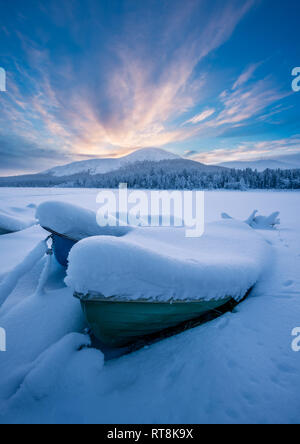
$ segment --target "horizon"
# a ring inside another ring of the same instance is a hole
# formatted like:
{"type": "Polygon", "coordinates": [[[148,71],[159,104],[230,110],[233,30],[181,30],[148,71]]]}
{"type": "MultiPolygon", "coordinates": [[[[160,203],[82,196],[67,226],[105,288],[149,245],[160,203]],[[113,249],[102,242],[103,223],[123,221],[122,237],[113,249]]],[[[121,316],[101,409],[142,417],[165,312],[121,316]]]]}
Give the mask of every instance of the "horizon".
{"type": "MultiPolygon", "coordinates": [[[[29,175],[44,174],[54,169],[61,168],[65,167],[70,165],[83,163],[91,161],[95,161],[120,159],[125,158],[137,152],[147,150],[155,150],[164,151],[173,154],[172,151],[161,148],[150,147],[146,147],[135,150],[128,154],[112,157],[101,157],[93,156],[86,159],[81,160],[77,160],[67,163],[59,164],[49,169],[37,172],[32,173],[10,174],[6,174],[0,175],[0,178],[6,178],[19,177],[29,175]]],[[[247,168],[254,169],[258,169],[258,171],[263,171],[263,169],[273,169],[275,168],[267,166],[262,169],[262,168],[256,165],[254,168],[251,164],[262,162],[268,162],[269,159],[262,158],[250,160],[230,161],[221,163],[217,163],[207,164],[191,158],[187,158],[183,156],[177,155],[178,159],[195,161],[201,164],[208,166],[221,166],[226,167],[230,169],[242,169],[239,165],[245,164],[247,168]],[[237,166],[233,165],[230,164],[237,164],[237,166]]],[[[270,158],[269,160],[276,161],[285,163],[290,160],[291,162],[295,159],[295,154],[289,154],[285,156],[279,156],[270,158]]],[[[299,162],[296,162],[294,169],[299,169],[300,155],[300,151],[299,154],[299,162]]],[[[291,169],[290,167],[286,167],[283,169],[291,169]]],[[[156,162],[153,159],[152,162],[156,162]]],[[[277,168],[283,168],[278,166],[277,168]]]]}
{"type": "Polygon", "coordinates": [[[52,0],[48,5],[32,0],[25,3],[19,0],[6,4],[1,0],[0,47],[0,69],[4,76],[4,85],[0,85],[0,176],[36,173],[77,161],[111,157],[120,157],[142,148],[155,147],[208,165],[234,161],[248,161],[272,158],[300,153],[300,134],[299,127],[300,93],[293,86],[300,60],[296,45],[299,8],[296,1],[290,0],[283,5],[280,1],[262,0],[226,1],[190,0],[183,5],[179,0],[157,2],[153,0],[139,1],[76,0],[71,3],[52,0]]]}

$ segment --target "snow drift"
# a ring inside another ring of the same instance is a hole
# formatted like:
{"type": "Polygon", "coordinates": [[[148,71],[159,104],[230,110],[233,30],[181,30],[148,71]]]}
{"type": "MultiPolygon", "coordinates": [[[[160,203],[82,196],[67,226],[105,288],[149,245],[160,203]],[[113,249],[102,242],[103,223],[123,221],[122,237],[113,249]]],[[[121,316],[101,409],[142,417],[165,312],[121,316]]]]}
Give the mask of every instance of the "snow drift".
{"type": "Polygon", "coordinates": [[[14,232],[21,231],[28,228],[36,223],[37,222],[33,219],[23,219],[7,214],[3,212],[0,212],[0,231],[9,233],[14,232]]]}
{"type": "MultiPolygon", "coordinates": [[[[7,353],[0,353],[0,423],[101,423],[120,424],[143,423],[149,424],[242,423],[299,423],[300,400],[299,357],[291,348],[292,330],[299,325],[300,301],[300,231],[298,219],[300,193],[254,193],[208,192],[206,220],[215,220],[223,210],[244,221],[253,208],[258,207],[267,215],[279,208],[282,215],[282,230],[263,230],[257,235],[252,229],[251,242],[261,236],[271,244],[272,265],[261,277],[250,297],[232,312],[204,325],[164,340],[118,359],[107,361],[103,368],[103,356],[100,351],[89,347],[89,336],[77,334],[85,327],[79,303],[73,298],[70,290],[63,287],[63,274],[56,267],[46,286],[47,295],[31,297],[35,290],[44,259],[30,272],[25,275],[0,311],[0,325],[7,329],[7,353]]],[[[15,268],[45,236],[44,230],[37,226],[24,231],[0,238],[0,262],[2,274],[15,268]]],[[[146,250],[169,252],[172,257],[182,253],[185,261],[196,254],[184,247],[188,240],[176,230],[160,229],[133,233],[135,244],[140,245],[143,239],[146,250]]],[[[98,190],[49,190],[34,190],[36,204],[60,194],[62,199],[94,207],[98,190]]],[[[17,196],[13,190],[1,189],[0,203],[10,205],[13,199],[28,203],[33,201],[32,190],[18,189],[17,196]]],[[[230,253],[226,257],[227,225],[223,225],[224,233],[222,244],[225,250],[222,256],[226,262],[230,253]]],[[[250,255],[249,244],[240,243],[245,246],[245,254],[250,255]]],[[[130,232],[124,239],[134,241],[130,232]]]]}
{"type": "Polygon", "coordinates": [[[32,362],[45,350],[59,340],[69,333],[82,331],[85,325],[82,313],[77,301],[73,299],[66,288],[41,295],[37,293],[27,297],[8,311],[2,314],[2,309],[0,312],[0,324],[5,329],[8,340],[8,346],[4,358],[0,360],[0,375],[6,375],[6,384],[0,386],[0,399],[9,397],[16,391],[30,367],[32,362]]]}

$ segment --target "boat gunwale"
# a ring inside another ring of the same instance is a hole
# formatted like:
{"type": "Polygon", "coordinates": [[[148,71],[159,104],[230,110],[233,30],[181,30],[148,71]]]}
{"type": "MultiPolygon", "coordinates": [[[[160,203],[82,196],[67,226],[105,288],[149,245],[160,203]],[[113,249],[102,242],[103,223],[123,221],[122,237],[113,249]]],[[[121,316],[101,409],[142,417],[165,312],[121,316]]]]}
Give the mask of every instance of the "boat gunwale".
{"type": "Polygon", "coordinates": [[[181,304],[200,304],[202,303],[224,301],[225,304],[231,300],[236,301],[232,296],[228,296],[217,299],[208,299],[210,300],[202,299],[192,300],[190,299],[178,300],[171,299],[167,301],[161,301],[149,299],[138,299],[134,300],[128,299],[118,299],[117,300],[118,296],[105,297],[100,293],[91,291],[86,294],[80,293],[75,291],[73,296],[78,299],[82,302],[100,302],[122,303],[129,304],[127,303],[144,304],[176,305],[181,304]]]}
{"type": "Polygon", "coordinates": [[[1,236],[4,235],[12,234],[17,232],[20,230],[15,231],[13,230],[9,230],[2,228],[0,228],[0,234],[1,236]]]}
{"type": "Polygon", "coordinates": [[[64,234],[60,233],[57,232],[52,229],[49,228],[45,226],[42,226],[43,229],[47,231],[53,235],[57,236],[76,243],[83,239],[85,238],[83,238],[78,240],[70,237],[64,234]]]}

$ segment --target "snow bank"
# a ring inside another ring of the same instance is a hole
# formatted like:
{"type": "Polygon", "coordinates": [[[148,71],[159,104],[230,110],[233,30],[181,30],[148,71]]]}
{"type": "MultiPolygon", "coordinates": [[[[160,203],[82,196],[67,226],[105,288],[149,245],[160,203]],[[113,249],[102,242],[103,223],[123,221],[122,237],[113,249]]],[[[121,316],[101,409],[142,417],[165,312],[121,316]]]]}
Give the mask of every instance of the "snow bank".
{"type": "Polygon", "coordinates": [[[8,274],[0,284],[0,307],[5,301],[11,293],[16,286],[21,277],[30,271],[34,266],[46,253],[47,249],[47,245],[46,241],[41,241],[29,254],[26,258],[22,261],[12,270],[8,274]]]}
{"type": "Polygon", "coordinates": [[[41,204],[37,210],[36,216],[41,226],[52,230],[57,233],[65,235],[74,240],[80,240],[87,237],[101,235],[118,236],[122,236],[130,231],[130,227],[110,227],[112,226],[103,227],[99,226],[96,219],[96,213],[92,211],[69,203],[54,201],[49,201],[41,204]]]}
{"type": "Polygon", "coordinates": [[[69,266],[65,283],[74,290],[81,293],[98,292],[107,297],[118,296],[118,298],[135,300],[144,299],[164,301],[175,300],[221,299],[230,296],[239,301],[258,280],[266,261],[268,250],[266,242],[256,233],[244,223],[229,220],[206,225],[206,233],[200,238],[189,239],[184,236],[184,229],[141,229],[121,238],[105,237],[93,237],[79,242],[72,250],[69,257],[69,266]]]}
{"type": "Polygon", "coordinates": [[[28,371],[32,362],[37,359],[39,355],[69,333],[82,331],[85,326],[85,322],[80,307],[68,289],[65,288],[60,290],[50,292],[42,295],[36,294],[29,296],[8,311],[3,314],[0,309],[0,326],[5,329],[7,337],[7,351],[1,356],[0,365],[0,375],[6,375],[4,384],[0,385],[0,399],[7,399],[17,390],[28,371]]]}
{"type": "Polygon", "coordinates": [[[42,228],[36,225],[25,230],[9,234],[4,236],[0,236],[0,282],[2,282],[6,275],[11,271],[26,258],[26,257],[40,241],[46,238],[45,232],[42,228]]]}
{"type": "Polygon", "coordinates": [[[37,222],[33,219],[23,219],[7,214],[3,212],[0,212],[0,233],[2,232],[1,231],[5,233],[14,232],[20,231],[25,229],[28,228],[36,223],[37,222]]]}
{"type": "MultiPolygon", "coordinates": [[[[56,391],[58,395],[66,386],[65,384],[59,388],[56,383],[63,378],[66,366],[74,363],[78,357],[81,361],[82,374],[85,366],[90,364],[90,358],[92,358],[94,367],[97,363],[97,370],[100,373],[104,365],[104,355],[99,351],[89,349],[91,346],[90,336],[77,333],[69,333],[56,343],[44,351],[32,364],[32,368],[25,377],[20,389],[17,393],[17,397],[22,397],[27,392],[36,399],[42,399],[56,391]]],[[[76,385],[79,374],[73,373],[68,376],[68,385],[76,385]]]]}

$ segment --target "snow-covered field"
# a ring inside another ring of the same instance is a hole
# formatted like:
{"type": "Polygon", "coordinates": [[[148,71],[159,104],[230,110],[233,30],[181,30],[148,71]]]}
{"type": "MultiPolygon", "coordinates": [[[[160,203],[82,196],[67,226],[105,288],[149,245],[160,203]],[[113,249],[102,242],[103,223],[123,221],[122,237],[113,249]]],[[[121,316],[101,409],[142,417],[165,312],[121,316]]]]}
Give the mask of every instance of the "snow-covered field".
{"type": "MultiPolygon", "coordinates": [[[[262,214],[269,214],[277,210],[281,212],[281,226],[275,230],[260,230],[259,234],[268,242],[272,258],[265,272],[247,300],[241,303],[234,311],[206,324],[159,342],[129,355],[105,362],[102,352],[89,347],[89,337],[84,335],[85,321],[78,301],[73,298],[71,290],[64,285],[64,272],[56,263],[52,264],[51,274],[46,284],[46,292],[36,290],[46,259],[38,260],[39,254],[45,247],[41,242],[48,234],[37,225],[17,233],[0,236],[0,302],[8,290],[13,290],[0,309],[0,327],[7,331],[7,352],[0,352],[0,423],[36,422],[107,423],[300,423],[300,354],[292,350],[292,330],[300,325],[300,226],[299,222],[300,192],[222,192],[206,192],[206,223],[219,219],[222,212],[244,221],[255,208],[262,214]],[[18,282],[7,281],[8,272],[14,278],[22,271],[17,266],[34,249],[28,269],[18,282]]],[[[0,190],[0,213],[27,223],[34,217],[36,206],[48,199],[71,203],[97,210],[96,196],[99,190],[79,189],[4,189],[0,190]]]]}

